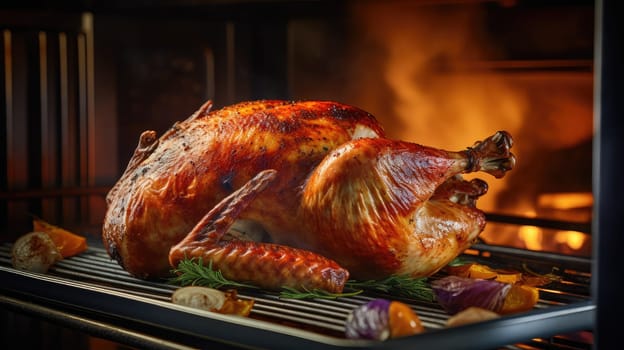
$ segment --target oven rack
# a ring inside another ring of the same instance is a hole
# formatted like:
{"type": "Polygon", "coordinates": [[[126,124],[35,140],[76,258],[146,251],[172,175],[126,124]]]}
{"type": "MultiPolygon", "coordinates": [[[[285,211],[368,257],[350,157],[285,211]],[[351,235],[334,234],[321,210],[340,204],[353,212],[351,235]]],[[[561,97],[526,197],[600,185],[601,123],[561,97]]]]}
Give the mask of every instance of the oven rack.
{"type": "Polygon", "coordinates": [[[565,334],[582,331],[591,332],[596,308],[589,300],[590,260],[584,258],[477,244],[461,257],[498,266],[504,264],[509,267],[530,266],[532,270],[543,271],[556,267],[562,280],[540,289],[540,299],[534,310],[493,320],[448,329],[444,325],[449,316],[435,303],[367,293],[362,295],[331,300],[323,299],[304,300],[280,298],[277,294],[246,290],[239,291],[239,297],[255,299],[251,315],[247,317],[217,314],[176,305],[170,302],[170,296],[177,287],[164,282],[143,281],[130,276],[113,261],[102,247],[91,245],[87,251],[77,256],[60,261],[45,274],[30,273],[11,268],[9,243],[0,246],[0,305],[37,315],[81,329],[89,333],[141,348],[203,348],[216,345],[221,347],[267,349],[290,349],[295,343],[298,349],[358,349],[362,348],[381,349],[425,348],[470,349],[517,348],[517,343],[524,343],[521,348],[540,349],[582,349],[592,347],[585,340],[570,340],[565,334]],[[408,303],[421,319],[427,332],[418,335],[384,341],[353,340],[344,338],[344,322],[352,309],[376,297],[388,297],[408,303]]]}

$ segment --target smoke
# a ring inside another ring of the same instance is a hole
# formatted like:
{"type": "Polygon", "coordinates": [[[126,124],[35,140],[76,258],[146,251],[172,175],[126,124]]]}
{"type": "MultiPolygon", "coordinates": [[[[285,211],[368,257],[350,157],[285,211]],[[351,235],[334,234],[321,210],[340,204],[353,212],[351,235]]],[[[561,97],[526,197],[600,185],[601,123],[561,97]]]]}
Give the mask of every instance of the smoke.
{"type": "Polygon", "coordinates": [[[484,45],[483,20],[479,6],[424,6],[416,2],[390,1],[386,2],[356,2],[353,9],[355,32],[361,33],[354,56],[358,72],[380,70],[367,76],[371,80],[381,77],[381,81],[371,81],[359,85],[363,103],[369,103],[373,98],[366,88],[377,86],[371,90],[388,89],[391,97],[386,105],[380,106],[377,115],[392,137],[452,150],[462,149],[500,129],[505,129],[513,134],[520,128],[527,103],[522,95],[509,86],[501,76],[485,68],[475,66],[491,49],[484,45]]]}
{"type": "Polygon", "coordinates": [[[349,101],[372,112],[384,125],[389,137],[449,150],[461,150],[499,130],[506,130],[514,137],[515,143],[513,150],[518,160],[517,167],[505,179],[497,180],[482,174],[471,175],[484,178],[490,185],[489,193],[480,199],[479,207],[490,212],[505,211],[519,215],[525,210],[535,206],[535,196],[511,195],[516,204],[498,198],[500,193],[535,191],[543,181],[561,181],[547,178],[551,171],[541,167],[549,165],[534,161],[544,154],[586,143],[592,136],[592,75],[586,73],[539,70],[500,70],[501,62],[506,68],[519,62],[510,60],[505,62],[495,61],[491,57],[505,57],[504,49],[494,46],[496,33],[488,29],[485,8],[480,3],[454,4],[425,4],[417,1],[362,1],[353,3],[351,10],[352,45],[349,49],[352,75],[349,101]],[[511,176],[519,180],[511,185],[509,180],[511,176]]]}

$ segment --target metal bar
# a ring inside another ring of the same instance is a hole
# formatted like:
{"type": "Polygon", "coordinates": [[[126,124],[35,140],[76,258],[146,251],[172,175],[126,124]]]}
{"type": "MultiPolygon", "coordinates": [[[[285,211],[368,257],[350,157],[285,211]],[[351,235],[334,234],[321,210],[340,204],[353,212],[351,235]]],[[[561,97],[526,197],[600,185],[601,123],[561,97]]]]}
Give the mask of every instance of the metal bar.
{"type": "Polygon", "coordinates": [[[236,81],[235,77],[236,59],[235,45],[236,35],[236,28],[234,23],[229,20],[226,24],[226,70],[226,104],[230,104],[235,102],[236,96],[236,81]]]}
{"type": "Polygon", "coordinates": [[[93,20],[93,15],[90,13],[83,13],[82,18],[82,31],[84,34],[85,55],[84,60],[85,67],[86,109],[87,146],[87,185],[91,186],[95,186],[95,164],[96,160],[95,155],[96,125],[95,114],[95,102],[94,55],[93,20]]]}
{"type": "MultiPolygon", "coordinates": [[[[70,98],[69,81],[69,51],[67,39],[67,33],[61,31],[58,35],[59,96],[60,130],[60,183],[62,187],[67,187],[75,185],[75,171],[76,167],[74,154],[76,153],[77,147],[73,144],[74,136],[72,132],[73,128],[73,124],[70,119],[70,109],[69,102],[70,98]]],[[[63,198],[60,202],[60,213],[63,222],[73,222],[77,221],[75,204],[76,198],[63,198]]]]}
{"type": "Polygon", "coordinates": [[[68,58],[67,37],[67,33],[59,33],[58,37],[59,43],[59,60],[60,110],[61,130],[60,134],[61,138],[61,155],[62,179],[61,183],[66,186],[71,184],[70,178],[72,171],[73,163],[69,161],[71,158],[70,139],[71,141],[69,114],[69,87],[68,58]]]}
{"type": "Polygon", "coordinates": [[[51,147],[52,143],[50,132],[51,127],[48,106],[48,77],[47,42],[47,36],[45,32],[41,31],[38,33],[39,57],[39,87],[40,109],[40,118],[41,132],[40,136],[41,140],[41,172],[42,184],[46,187],[49,185],[52,167],[51,157],[50,153],[54,151],[51,147]]]}
{"type": "MultiPolygon", "coordinates": [[[[79,158],[78,162],[79,172],[79,186],[88,186],[89,181],[88,176],[89,169],[88,164],[88,152],[86,151],[88,147],[88,131],[87,127],[88,119],[88,108],[87,85],[86,81],[87,77],[87,65],[85,35],[80,33],[77,38],[78,62],[78,116],[77,120],[78,124],[78,130],[79,158]]],[[[80,200],[80,218],[87,218],[89,213],[88,206],[88,198],[80,200]]]]}
{"type": "Polygon", "coordinates": [[[537,226],[537,227],[554,229],[568,231],[575,231],[590,234],[592,231],[591,222],[584,223],[580,222],[573,222],[541,218],[531,217],[525,217],[512,215],[491,213],[486,213],[486,217],[488,221],[495,222],[518,225],[537,226]]]}
{"type": "Polygon", "coordinates": [[[608,348],[614,344],[622,343],[622,331],[617,322],[613,322],[614,317],[619,317],[624,312],[620,286],[622,275],[617,267],[624,241],[624,205],[622,201],[624,194],[624,187],[621,176],[623,170],[622,153],[624,146],[623,130],[621,120],[624,111],[621,93],[624,88],[622,79],[623,73],[622,61],[624,61],[622,36],[622,20],[619,2],[610,0],[598,0],[596,6],[596,38],[595,53],[597,64],[595,90],[596,103],[594,103],[596,135],[594,139],[594,164],[593,183],[596,199],[594,226],[597,237],[594,241],[593,255],[597,261],[592,274],[592,293],[598,306],[596,326],[596,349],[608,348]]]}
{"type": "MultiPolygon", "coordinates": [[[[18,312],[32,315],[36,317],[41,317],[51,322],[82,331],[92,335],[111,340],[115,340],[124,339],[126,344],[139,348],[160,349],[196,349],[193,347],[188,347],[181,344],[168,341],[131,330],[122,328],[118,325],[95,320],[77,315],[54,308],[43,306],[7,296],[0,295],[0,305],[9,308],[18,312]]],[[[5,344],[6,345],[16,345],[14,344],[5,344]]]]}
{"type": "Polygon", "coordinates": [[[5,104],[6,126],[5,145],[7,154],[6,158],[7,162],[6,167],[7,188],[12,188],[11,184],[15,176],[14,162],[11,159],[15,153],[13,137],[14,122],[13,99],[13,66],[12,59],[13,55],[12,48],[12,34],[10,30],[3,30],[4,62],[4,78],[5,104]]]}
{"type": "Polygon", "coordinates": [[[492,253],[502,255],[503,253],[505,258],[515,257],[523,262],[536,261],[552,263],[555,263],[559,265],[572,265],[575,269],[579,266],[586,266],[588,270],[590,268],[592,260],[588,258],[542,251],[534,251],[511,247],[492,245],[478,243],[471,246],[471,249],[476,249],[480,255],[492,253]]]}
{"type": "Polygon", "coordinates": [[[543,60],[504,60],[476,61],[465,63],[462,67],[461,65],[457,68],[471,72],[482,71],[493,71],[522,72],[532,71],[541,72],[546,71],[551,72],[555,71],[566,72],[593,72],[593,60],[573,59],[545,59],[543,60]]]}
{"type": "MultiPolygon", "coordinates": [[[[45,188],[53,187],[55,184],[55,168],[56,162],[55,131],[56,127],[53,122],[53,117],[50,108],[51,98],[49,89],[50,87],[50,72],[48,52],[48,36],[46,32],[40,30],[38,37],[39,71],[40,125],[40,134],[39,136],[41,140],[40,147],[41,162],[40,167],[41,175],[41,186],[45,188]]],[[[55,212],[58,207],[54,202],[42,197],[41,202],[41,215],[47,217],[56,217],[55,212]]]]}

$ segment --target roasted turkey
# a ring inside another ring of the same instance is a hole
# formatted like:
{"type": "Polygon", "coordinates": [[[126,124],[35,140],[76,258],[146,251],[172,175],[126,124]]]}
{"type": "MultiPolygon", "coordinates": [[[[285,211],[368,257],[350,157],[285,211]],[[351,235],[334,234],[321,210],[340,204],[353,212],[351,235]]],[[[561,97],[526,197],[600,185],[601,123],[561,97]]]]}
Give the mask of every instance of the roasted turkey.
{"type": "Polygon", "coordinates": [[[103,226],[103,242],[110,256],[132,275],[146,279],[166,276],[182,259],[199,257],[221,271],[226,278],[252,283],[262,288],[277,289],[283,286],[341,292],[347,279],[375,279],[401,273],[421,278],[435,273],[472,244],[486,224],[484,213],[475,207],[477,199],[487,191],[487,183],[480,179],[464,180],[460,174],[481,171],[500,178],[515,165],[515,157],[510,151],[512,140],[508,132],[500,131],[464,150],[454,152],[386,138],[382,127],[371,114],[352,106],[328,101],[287,101],[265,100],[241,103],[213,111],[209,101],[185,121],[175,124],[158,139],[154,131],[144,132],[126,170],[106,197],[108,207],[103,226]]]}

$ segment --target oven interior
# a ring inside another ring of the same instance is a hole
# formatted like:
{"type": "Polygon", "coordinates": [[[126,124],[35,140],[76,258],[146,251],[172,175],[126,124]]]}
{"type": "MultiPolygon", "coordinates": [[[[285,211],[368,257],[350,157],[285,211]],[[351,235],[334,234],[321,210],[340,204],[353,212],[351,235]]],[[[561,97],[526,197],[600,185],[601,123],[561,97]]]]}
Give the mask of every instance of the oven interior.
{"type": "MultiPolygon", "coordinates": [[[[447,343],[452,348],[475,334],[489,334],[493,329],[508,335],[466,343],[479,348],[590,348],[594,345],[593,256],[596,249],[596,138],[595,127],[596,75],[596,4],[592,1],[218,1],[179,2],[101,1],[3,4],[0,13],[2,95],[0,161],[0,219],[3,273],[10,286],[3,289],[6,325],[58,322],[101,338],[138,347],[177,347],[175,334],[187,334],[189,346],[219,345],[276,348],[296,342],[304,347],[383,347],[391,344],[351,344],[338,336],[348,308],[372,296],[343,301],[343,305],[283,301],[270,294],[247,294],[260,305],[253,318],[258,324],[209,318],[206,322],[222,332],[240,332],[235,340],[188,325],[193,316],[163,306],[171,287],[134,281],[107,260],[98,237],[106,206],[104,197],[124,169],[143,130],[152,129],[161,134],[210,98],[218,107],[249,99],[331,99],[355,105],[376,115],[392,137],[450,149],[461,149],[494,130],[505,129],[514,135],[518,166],[504,181],[487,179],[491,189],[479,204],[489,221],[479,243],[463,256],[492,264],[561,272],[562,282],[552,289],[541,289],[539,307],[532,313],[445,333],[440,329],[445,317],[435,305],[409,304],[426,315],[431,334],[395,342],[392,346],[447,343]],[[65,261],[44,278],[10,271],[9,244],[31,229],[32,215],[87,235],[92,247],[82,261],[65,261]],[[140,297],[141,321],[117,307],[140,297]],[[82,302],[71,306],[85,294],[101,299],[101,303],[82,302]],[[152,314],[162,311],[180,323],[167,323],[152,314]],[[311,316],[306,311],[317,307],[323,310],[311,316]]],[[[94,348],[100,343],[87,336],[79,339],[94,348]]]]}

